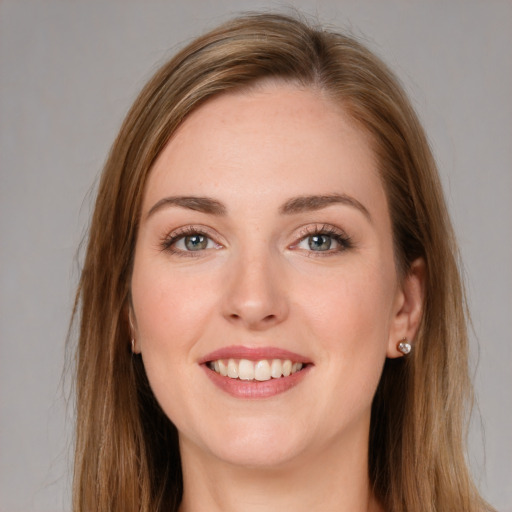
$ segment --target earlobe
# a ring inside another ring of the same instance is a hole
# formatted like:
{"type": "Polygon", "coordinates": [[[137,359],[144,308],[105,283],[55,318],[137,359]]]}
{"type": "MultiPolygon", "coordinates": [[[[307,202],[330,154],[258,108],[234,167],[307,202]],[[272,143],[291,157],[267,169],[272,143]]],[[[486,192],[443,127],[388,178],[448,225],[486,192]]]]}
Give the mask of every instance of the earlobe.
{"type": "Polygon", "coordinates": [[[424,304],[424,297],[426,277],[426,265],[423,258],[418,258],[411,265],[407,274],[404,278],[397,296],[397,304],[389,339],[387,353],[387,358],[396,358],[405,355],[414,349],[414,339],[419,328],[423,312],[424,304]]]}
{"type": "Polygon", "coordinates": [[[134,354],[140,353],[140,349],[139,351],[136,340],[136,331],[134,325],[134,319],[133,321],[134,316],[133,311],[131,305],[128,309],[128,319],[130,331],[131,345],[131,352],[134,354]]]}

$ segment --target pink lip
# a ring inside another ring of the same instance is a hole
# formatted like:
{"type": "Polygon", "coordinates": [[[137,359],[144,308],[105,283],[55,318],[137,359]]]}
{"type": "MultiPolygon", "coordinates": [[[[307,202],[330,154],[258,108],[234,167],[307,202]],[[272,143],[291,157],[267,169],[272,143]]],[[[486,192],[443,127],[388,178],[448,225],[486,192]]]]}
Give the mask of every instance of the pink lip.
{"type": "Polygon", "coordinates": [[[309,365],[299,371],[288,376],[261,382],[255,381],[245,381],[222,376],[209,368],[204,364],[201,366],[214,384],[225,392],[236,398],[249,399],[268,398],[282,393],[294,387],[302,381],[309,372],[311,366],[309,365]]]}
{"type": "Polygon", "coordinates": [[[299,354],[286,350],[273,347],[259,347],[232,346],[216,350],[203,357],[198,361],[208,377],[215,385],[225,392],[236,398],[248,399],[267,398],[280,394],[294,387],[304,379],[313,365],[309,359],[299,354]],[[288,359],[294,362],[300,362],[308,364],[303,369],[286,377],[259,382],[255,381],[245,381],[222,376],[209,368],[206,363],[217,360],[218,359],[247,359],[255,361],[266,359],[288,359]]]}
{"type": "Polygon", "coordinates": [[[293,362],[312,363],[309,359],[299,354],[287,350],[274,347],[257,347],[235,346],[231,346],[218,349],[206,355],[197,362],[201,364],[221,359],[246,359],[254,361],[265,359],[288,359],[293,362]]]}

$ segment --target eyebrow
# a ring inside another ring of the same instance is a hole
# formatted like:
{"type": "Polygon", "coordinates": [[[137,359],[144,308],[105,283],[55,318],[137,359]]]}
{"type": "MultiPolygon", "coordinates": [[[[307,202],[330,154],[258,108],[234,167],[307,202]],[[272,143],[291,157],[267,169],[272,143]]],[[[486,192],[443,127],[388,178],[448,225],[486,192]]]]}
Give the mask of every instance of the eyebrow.
{"type": "Polygon", "coordinates": [[[327,195],[309,195],[293,198],[287,201],[280,209],[280,213],[285,214],[293,214],[319,210],[335,204],[341,204],[353,207],[355,208],[365,215],[370,222],[372,221],[371,215],[366,207],[356,199],[345,194],[331,194],[327,195]]]}
{"type": "MultiPolygon", "coordinates": [[[[345,194],[331,194],[327,195],[309,195],[292,198],[285,202],[279,209],[279,213],[287,215],[319,210],[335,204],[341,204],[354,207],[366,216],[371,223],[372,220],[371,215],[364,205],[354,198],[345,194]]],[[[175,206],[217,216],[223,216],[227,214],[227,209],[225,205],[219,201],[213,198],[197,196],[173,196],[161,199],[148,211],[147,218],[164,207],[175,206]]]]}
{"type": "Polygon", "coordinates": [[[173,197],[167,197],[160,200],[149,210],[147,217],[149,217],[162,208],[170,206],[176,206],[204,213],[221,216],[226,215],[227,211],[225,206],[219,201],[208,197],[188,196],[175,196],[173,197]]]}

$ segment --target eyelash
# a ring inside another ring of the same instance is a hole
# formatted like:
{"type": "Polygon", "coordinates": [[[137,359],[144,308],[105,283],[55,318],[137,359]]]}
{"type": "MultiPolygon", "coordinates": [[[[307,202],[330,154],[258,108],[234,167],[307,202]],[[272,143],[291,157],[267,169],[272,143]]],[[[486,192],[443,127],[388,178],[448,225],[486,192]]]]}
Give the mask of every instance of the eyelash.
{"type": "MultiPolygon", "coordinates": [[[[342,230],[334,226],[326,224],[320,225],[311,225],[306,227],[300,232],[298,241],[289,246],[292,249],[296,248],[309,237],[322,235],[330,237],[338,244],[338,248],[323,251],[303,250],[311,257],[324,257],[345,251],[354,247],[352,239],[342,230]]],[[[160,245],[162,251],[166,251],[179,256],[188,257],[198,256],[194,252],[202,252],[206,249],[195,251],[188,251],[175,248],[175,244],[182,239],[188,236],[198,235],[206,237],[218,246],[220,245],[213,238],[204,227],[190,225],[179,229],[166,236],[161,240],[160,245]]]]}
{"type": "MultiPolygon", "coordinates": [[[[195,257],[194,251],[187,251],[175,248],[175,244],[182,239],[188,236],[198,235],[203,236],[213,241],[213,237],[203,227],[190,225],[179,229],[171,233],[162,239],[160,246],[162,251],[166,251],[179,256],[188,257],[195,257]]],[[[219,245],[215,241],[214,244],[219,245]]]]}
{"type": "Polygon", "coordinates": [[[353,239],[342,230],[334,226],[327,224],[323,224],[321,225],[310,225],[304,228],[299,235],[299,240],[290,247],[295,248],[309,237],[322,235],[327,236],[334,240],[339,246],[338,248],[321,251],[305,250],[309,257],[324,257],[343,252],[354,247],[353,239]]]}

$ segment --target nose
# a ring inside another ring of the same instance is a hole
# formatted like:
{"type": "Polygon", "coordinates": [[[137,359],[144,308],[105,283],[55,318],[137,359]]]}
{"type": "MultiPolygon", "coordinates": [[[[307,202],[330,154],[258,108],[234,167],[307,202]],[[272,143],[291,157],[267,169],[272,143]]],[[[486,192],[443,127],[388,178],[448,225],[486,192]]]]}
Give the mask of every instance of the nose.
{"type": "Polygon", "coordinates": [[[224,300],[224,316],[230,323],[242,326],[250,330],[259,331],[267,329],[280,323],[286,319],[289,313],[289,306],[286,291],[284,274],[277,263],[268,254],[258,257],[254,255],[240,256],[230,269],[224,300]]]}

